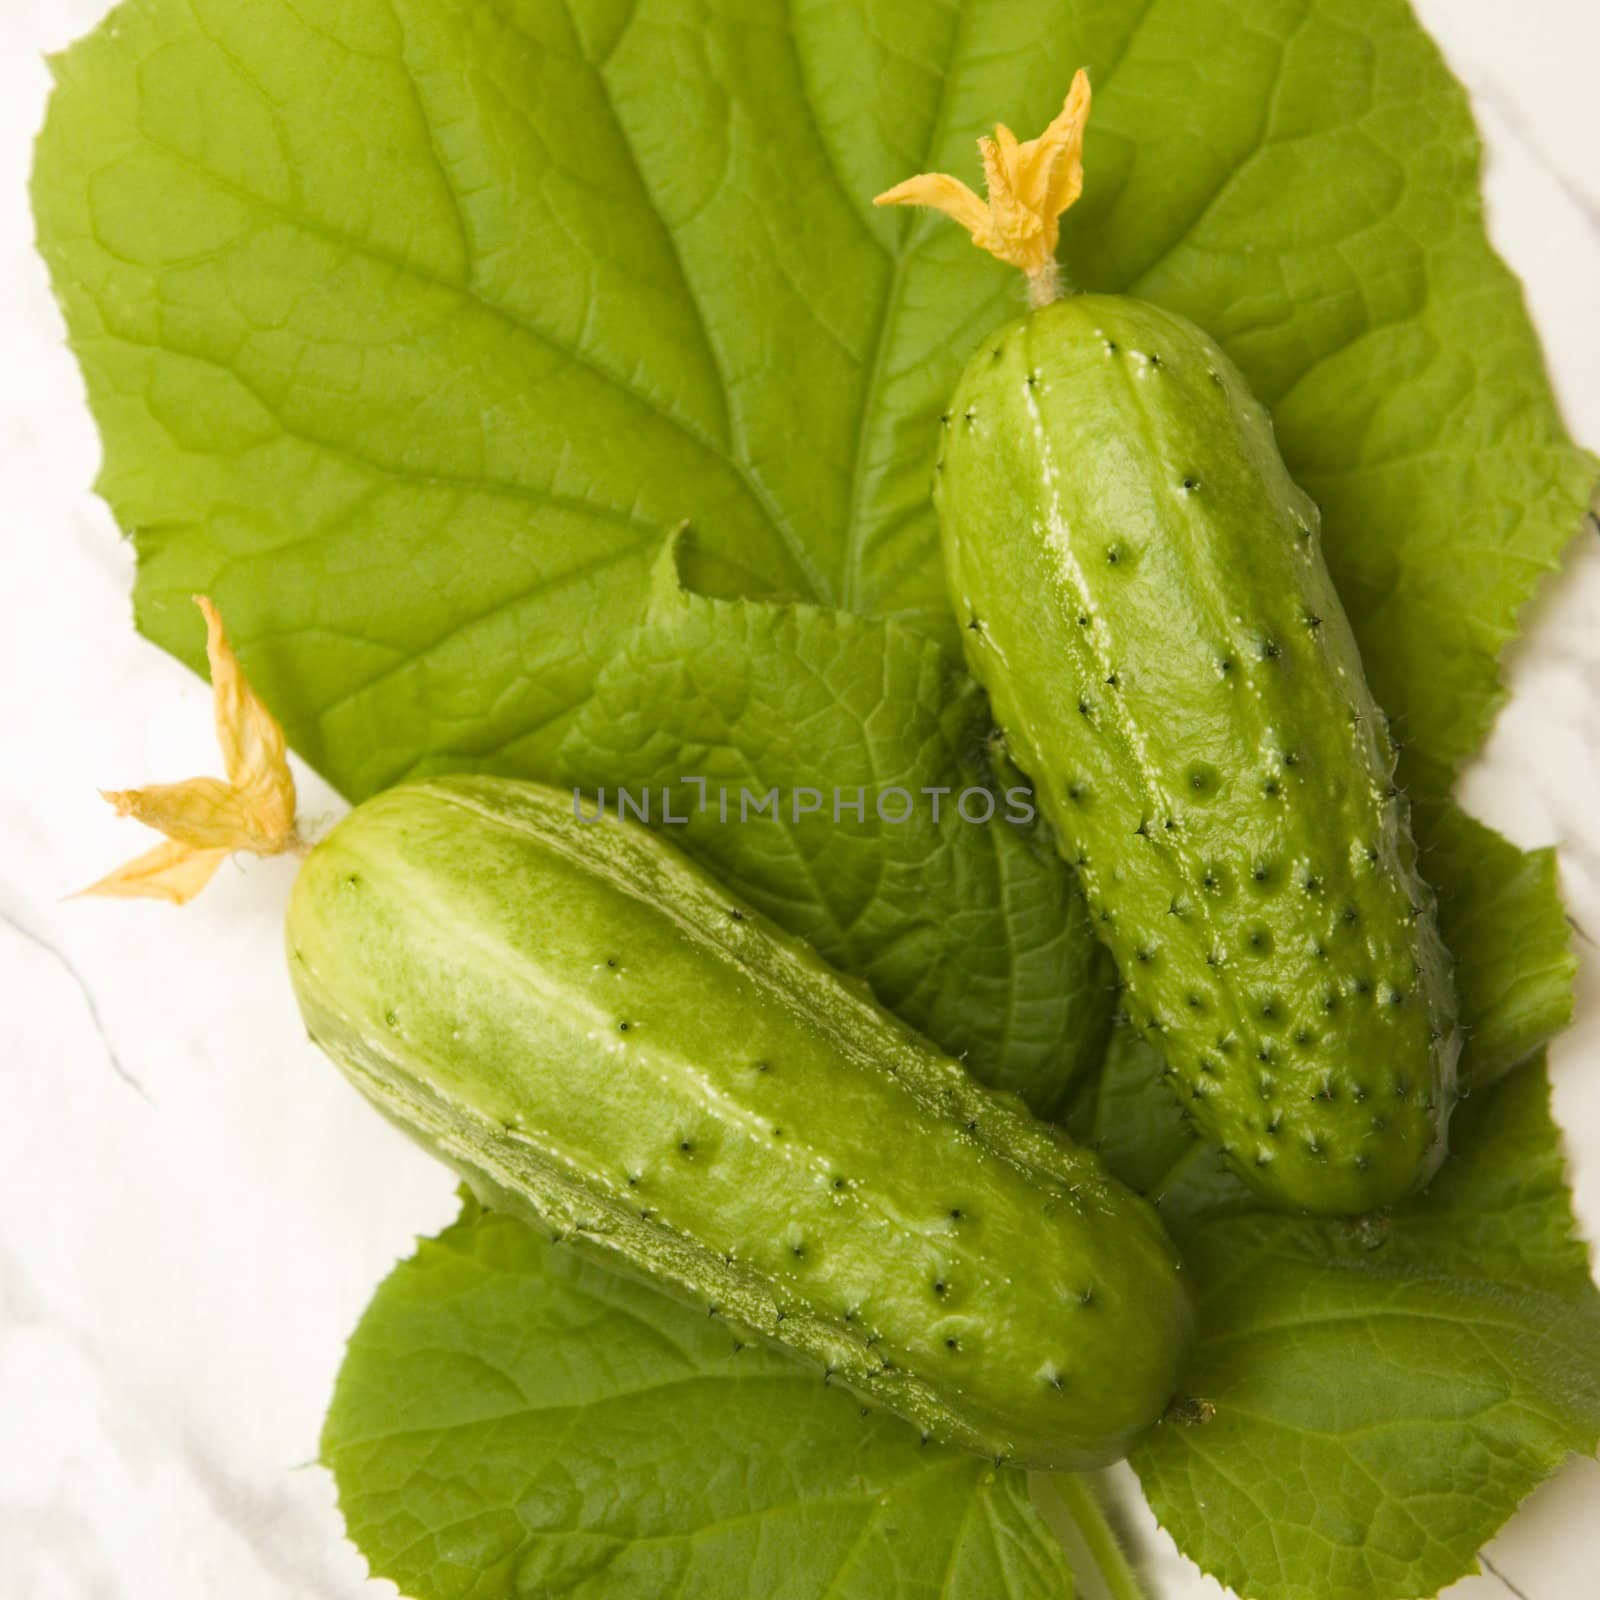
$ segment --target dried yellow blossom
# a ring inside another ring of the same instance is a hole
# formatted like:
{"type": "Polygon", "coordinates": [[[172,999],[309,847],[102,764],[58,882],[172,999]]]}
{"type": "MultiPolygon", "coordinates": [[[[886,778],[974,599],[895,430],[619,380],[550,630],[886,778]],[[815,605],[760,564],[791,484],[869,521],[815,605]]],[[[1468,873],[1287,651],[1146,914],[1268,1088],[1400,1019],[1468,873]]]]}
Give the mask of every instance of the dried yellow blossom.
{"type": "Polygon", "coordinates": [[[986,202],[955,177],[937,173],[914,176],[875,198],[875,205],[919,205],[941,210],[965,228],[978,246],[1028,274],[1031,303],[1041,306],[1056,298],[1059,291],[1055,254],[1059,238],[1059,217],[1080,198],[1083,186],[1083,141],[1092,99],[1087,73],[1080,69],[1075,75],[1062,110],[1038,138],[1021,143],[1004,123],[978,142],[985,175],[986,202]]]}
{"type": "Polygon", "coordinates": [[[227,781],[208,777],[126,791],[102,791],[120,815],[132,816],[167,835],[166,841],[83,891],[85,895],[158,898],[181,905],[196,897],[228,855],[240,850],[269,856],[301,847],[295,823],[296,797],[281,727],[251,689],[228,642],[219,613],[207,598],[195,599],[206,620],[217,739],[223,755],[227,781]]]}

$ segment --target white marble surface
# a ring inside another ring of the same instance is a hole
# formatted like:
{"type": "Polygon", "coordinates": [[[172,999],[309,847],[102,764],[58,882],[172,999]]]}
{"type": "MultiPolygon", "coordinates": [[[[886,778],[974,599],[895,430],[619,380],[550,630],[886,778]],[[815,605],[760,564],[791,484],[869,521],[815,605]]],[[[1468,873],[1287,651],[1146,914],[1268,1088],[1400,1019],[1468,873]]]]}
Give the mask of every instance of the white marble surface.
{"type": "MultiPolygon", "coordinates": [[[[31,239],[24,178],[48,83],[40,52],[62,46],[105,10],[105,0],[2,0],[0,15],[0,481],[5,487],[5,589],[0,601],[0,997],[8,1027],[0,1150],[0,1597],[11,1600],[160,1596],[160,1600],[373,1600],[384,1593],[343,1540],[326,1474],[310,1463],[343,1340],[375,1284],[412,1241],[453,1214],[452,1181],[373,1116],[303,1041],[278,946],[291,863],[254,863],[231,870],[188,912],[62,898],[143,844],[141,830],[111,818],[95,788],[214,769],[206,689],[131,630],[131,556],[90,487],[98,449],[31,239]]],[[[1567,414],[1580,437],[1600,442],[1600,153],[1592,112],[1600,14],[1589,0],[1427,0],[1420,9],[1473,94],[1492,156],[1486,182],[1496,242],[1524,278],[1567,414]]],[[[1558,844],[1575,921],[1600,931],[1600,544],[1591,536],[1536,608],[1533,633],[1512,660],[1513,701],[1463,792],[1470,806],[1525,845],[1558,844]]],[[[1576,1461],[1534,1496],[1487,1554],[1499,1573],[1463,1581],[1451,1600],[1565,1600],[1594,1590],[1588,1561],[1600,1512],[1600,1466],[1576,1461]]],[[[1554,1051],[1556,1098],[1588,1233],[1600,1233],[1600,960],[1584,943],[1579,1023],[1554,1051]]],[[[1159,1600],[1217,1595],[1133,1509],[1133,1532],[1159,1600]]],[[[330,793],[302,771],[306,811],[335,810],[330,793]]]]}

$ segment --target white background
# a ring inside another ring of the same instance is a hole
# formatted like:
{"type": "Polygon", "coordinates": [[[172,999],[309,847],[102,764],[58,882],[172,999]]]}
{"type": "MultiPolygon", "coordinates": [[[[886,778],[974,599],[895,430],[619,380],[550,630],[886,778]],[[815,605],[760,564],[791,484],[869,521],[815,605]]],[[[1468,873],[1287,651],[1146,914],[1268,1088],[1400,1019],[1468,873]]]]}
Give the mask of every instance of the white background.
{"type": "MultiPolygon", "coordinates": [[[[60,48],[98,18],[106,0],[0,0],[0,686],[0,1010],[6,1025],[0,1134],[0,1600],[147,1596],[168,1600],[371,1600],[386,1593],[343,1539],[328,1477],[310,1462],[344,1339],[376,1284],[413,1241],[453,1215],[452,1180],[374,1116],[302,1038],[279,946],[291,862],[230,867],[189,910],[63,898],[149,842],[142,829],[113,819],[95,790],[216,770],[205,686],[135,635],[130,620],[131,553],[90,489],[98,447],[32,238],[24,184],[48,83],[41,52],[60,48]]],[[[1487,190],[1495,241],[1524,279],[1567,415],[1579,438],[1600,443],[1600,146],[1593,114],[1600,11],[1585,0],[1427,0],[1419,9],[1471,91],[1490,152],[1487,190]]],[[[1574,920],[1600,931],[1600,543],[1590,534],[1532,611],[1530,636],[1509,663],[1515,698],[1462,792],[1471,807],[1524,845],[1558,844],[1574,920]]],[[[1534,1496],[1487,1555],[1527,1600],[1562,1600],[1592,1592],[1600,1466],[1577,1460],[1534,1496]]],[[[1600,1235],[1600,993],[1595,947],[1581,943],[1580,1021],[1553,1054],[1555,1093],[1587,1232],[1600,1235]]],[[[1217,1595],[1130,1504],[1130,1528],[1159,1600],[1217,1595]]],[[[1450,1590],[1452,1600],[1491,1600],[1509,1589],[1487,1573],[1450,1590]]],[[[301,769],[303,815],[338,810],[329,791],[301,769]]]]}

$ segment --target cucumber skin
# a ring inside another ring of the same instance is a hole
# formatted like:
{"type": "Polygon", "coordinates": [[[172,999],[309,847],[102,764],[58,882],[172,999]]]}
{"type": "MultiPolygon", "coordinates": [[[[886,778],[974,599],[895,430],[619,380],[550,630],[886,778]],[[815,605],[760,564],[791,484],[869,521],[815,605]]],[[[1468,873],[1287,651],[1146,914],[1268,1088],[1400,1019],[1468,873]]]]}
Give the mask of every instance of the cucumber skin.
{"type": "Polygon", "coordinates": [[[796,940],[745,906],[663,840],[634,824],[576,822],[569,795],[514,781],[465,776],[407,784],[364,802],[309,855],[294,888],[287,924],[291,975],[311,1036],[390,1119],[461,1172],[488,1203],[512,1209],[553,1235],[820,1364],[825,1376],[910,1419],[928,1436],[1028,1467],[1074,1470],[1115,1460],[1169,1403],[1190,1341],[1192,1312],[1176,1254],[1152,1208],[1012,1097],[986,1090],[796,940]]]}
{"type": "Polygon", "coordinates": [[[1015,761],[1031,775],[1064,854],[1077,864],[1100,931],[1119,963],[1129,1015],[1160,1048],[1198,1127],[1228,1152],[1241,1175],[1274,1204],[1327,1213],[1356,1213],[1397,1200],[1425,1183],[1444,1157],[1459,1044],[1449,960],[1437,932],[1433,894],[1418,874],[1405,801],[1394,786],[1395,747],[1364,679],[1356,643],[1321,556],[1317,507],[1289,479],[1266,415],[1224,353],[1187,320],[1130,298],[1086,295],[1058,302],[1000,331],[973,356],[945,418],[935,486],[949,584],[971,668],[987,690],[1015,761]]]}

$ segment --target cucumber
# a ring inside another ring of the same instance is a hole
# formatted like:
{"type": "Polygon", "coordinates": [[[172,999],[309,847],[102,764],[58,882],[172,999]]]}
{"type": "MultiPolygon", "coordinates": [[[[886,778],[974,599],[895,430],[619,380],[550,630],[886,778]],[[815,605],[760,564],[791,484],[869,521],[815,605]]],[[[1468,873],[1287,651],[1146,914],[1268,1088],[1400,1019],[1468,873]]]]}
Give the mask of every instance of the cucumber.
{"type": "Polygon", "coordinates": [[[986,341],[967,367],[945,419],[934,489],[950,586],[971,668],[986,688],[1014,759],[1031,777],[1063,852],[1077,865],[1099,929],[1119,963],[1129,1015],[1159,1047],[1197,1126],[1229,1153],[1240,1174],[1273,1203],[1328,1213],[1360,1212],[1398,1199],[1427,1181],[1444,1156],[1459,1042],[1449,964],[1436,928],[1434,896],[1419,874],[1387,725],[1366,684],[1355,641],[1321,557],[1317,507],[1288,477],[1265,412],[1218,346],[1185,319],[1129,298],[1083,294],[1047,305],[986,341]]]}
{"type": "Polygon", "coordinates": [[[512,781],[463,776],[407,784],[364,802],[309,854],[293,891],[287,933],[292,979],[312,1037],[384,1113],[463,1174],[484,1200],[820,1365],[823,1375],[910,1419],[928,1436],[1031,1467],[1074,1470],[1114,1460],[1169,1404],[1189,1339],[1191,1311],[1175,1253],[1152,1209],[1014,1099],[985,1089],[796,940],[741,903],[663,840],[632,823],[576,821],[570,795],[512,781]]]}

